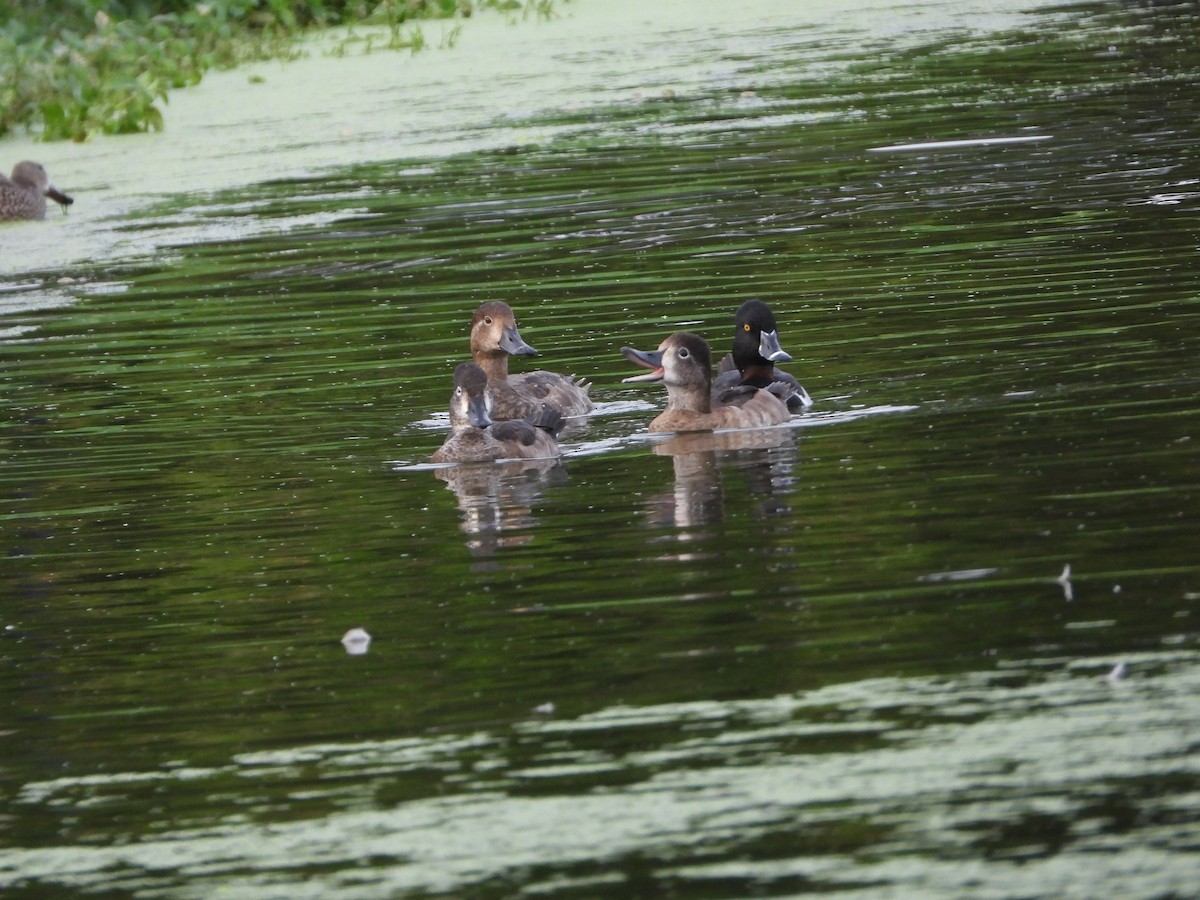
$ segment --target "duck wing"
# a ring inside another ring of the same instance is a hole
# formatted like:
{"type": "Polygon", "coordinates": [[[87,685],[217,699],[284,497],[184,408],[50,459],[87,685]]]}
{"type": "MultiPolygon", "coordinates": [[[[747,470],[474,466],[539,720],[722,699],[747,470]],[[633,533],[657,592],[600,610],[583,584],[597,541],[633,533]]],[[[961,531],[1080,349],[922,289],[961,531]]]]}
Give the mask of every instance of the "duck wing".
{"type": "Polygon", "coordinates": [[[525,419],[518,419],[496,423],[489,430],[494,438],[506,443],[510,443],[524,447],[530,447],[538,440],[539,428],[525,419]]]}
{"type": "Polygon", "coordinates": [[[590,383],[577,378],[540,370],[517,376],[510,376],[510,384],[524,398],[556,408],[565,415],[576,415],[588,412],[594,408],[588,394],[590,383]]]}
{"type": "Polygon", "coordinates": [[[492,436],[504,450],[503,456],[518,458],[547,457],[558,457],[561,451],[553,435],[548,430],[523,419],[495,423],[489,430],[492,436]]]}
{"type": "Polygon", "coordinates": [[[556,438],[566,425],[566,420],[559,410],[545,406],[531,413],[524,417],[524,421],[556,438]]]}
{"type": "Polygon", "coordinates": [[[800,412],[807,409],[813,405],[813,400],[804,387],[791,375],[776,368],[775,373],[777,379],[764,388],[784,401],[791,412],[800,412]]]}
{"type": "Polygon", "coordinates": [[[755,386],[738,382],[725,387],[718,393],[714,390],[714,400],[719,406],[738,407],[745,405],[758,393],[759,388],[755,386]]]}
{"type": "Polygon", "coordinates": [[[724,390],[716,400],[713,415],[722,420],[723,427],[749,427],[776,424],[786,421],[794,410],[792,404],[797,395],[795,387],[787,382],[773,382],[764,388],[742,383],[724,390]]]}
{"type": "Polygon", "coordinates": [[[747,398],[739,392],[743,389],[765,389],[784,400],[791,412],[800,412],[812,406],[813,399],[793,375],[775,367],[769,375],[751,370],[744,377],[736,369],[722,373],[714,382],[712,396],[713,402],[718,405],[740,405],[747,398]]]}

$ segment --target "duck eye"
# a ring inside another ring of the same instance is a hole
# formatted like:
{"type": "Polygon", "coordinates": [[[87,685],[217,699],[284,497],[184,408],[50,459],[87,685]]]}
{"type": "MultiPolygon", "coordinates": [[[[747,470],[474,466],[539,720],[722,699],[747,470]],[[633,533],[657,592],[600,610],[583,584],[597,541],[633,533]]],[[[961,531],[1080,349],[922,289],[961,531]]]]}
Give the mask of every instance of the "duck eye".
{"type": "Polygon", "coordinates": [[[485,316],[484,319],[484,323],[487,325],[491,325],[493,321],[492,317],[490,316],[485,316]]]}
{"type": "Polygon", "coordinates": [[[686,358],[690,356],[690,354],[687,348],[680,348],[677,355],[681,358],[686,358]]]}
{"type": "Polygon", "coordinates": [[[743,331],[748,332],[752,331],[751,330],[751,326],[747,323],[742,325],[743,331]]]}

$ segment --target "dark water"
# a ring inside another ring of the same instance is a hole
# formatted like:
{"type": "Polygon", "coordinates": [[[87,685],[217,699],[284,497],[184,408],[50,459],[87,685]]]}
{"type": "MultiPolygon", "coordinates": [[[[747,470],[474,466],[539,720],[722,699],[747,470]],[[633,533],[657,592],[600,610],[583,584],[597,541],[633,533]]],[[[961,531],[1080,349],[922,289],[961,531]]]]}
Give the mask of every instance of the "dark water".
{"type": "Polygon", "coordinates": [[[779,896],[1192,897],[1200,868],[1197,450],[1200,329],[1197,6],[1090,3],[1030,15],[1024,29],[856,47],[851,33],[767,35],[742,84],[642,103],[556,112],[561,140],[427,161],[364,165],[213,196],[169,197],[122,227],[147,234],[183,221],[252,219],[239,235],[73,268],[72,304],[20,306],[5,316],[0,484],[3,718],[0,728],[0,886],[11,897],[779,896]],[[470,310],[493,297],[512,303],[544,366],[590,378],[599,413],[567,434],[563,465],[436,472],[420,465],[439,444],[452,367],[465,356],[470,310]],[[781,431],[653,443],[644,430],[663,400],[655,385],[625,385],[621,345],[649,347],[682,326],[727,346],[735,306],[752,295],[769,301],[815,407],[781,431]],[[374,637],[366,655],[347,655],[338,639],[357,626],[374,637]],[[897,145],[979,139],[1004,141],[898,149],[897,145]]]}

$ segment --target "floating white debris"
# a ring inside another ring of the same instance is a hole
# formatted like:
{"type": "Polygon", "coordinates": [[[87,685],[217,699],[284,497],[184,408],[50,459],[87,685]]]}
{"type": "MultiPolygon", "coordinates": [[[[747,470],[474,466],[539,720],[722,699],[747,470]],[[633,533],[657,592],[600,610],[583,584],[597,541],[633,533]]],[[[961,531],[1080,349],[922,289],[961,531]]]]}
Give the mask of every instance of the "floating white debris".
{"type": "Polygon", "coordinates": [[[535,707],[533,711],[537,714],[542,715],[552,715],[556,710],[556,705],[552,702],[546,702],[535,707]]]}
{"type": "Polygon", "coordinates": [[[1070,580],[1071,576],[1071,568],[1070,564],[1065,564],[1061,574],[1056,580],[1061,587],[1066,601],[1073,601],[1073,588],[1070,580]]]}
{"type": "Polygon", "coordinates": [[[368,632],[361,628],[352,628],[343,635],[341,642],[348,654],[353,655],[363,655],[367,653],[371,641],[371,637],[368,632]]]}
{"type": "Polygon", "coordinates": [[[1042,141],[1053,139],[1051,135],[1029,135],[1025,136],[1015,136],[923,142],[892,145],[868,148],[868,152],[897,152],[934,149],[950,149],[963,147],[996,145],[1042,141]]]}
{"type": "Polygon", "coordinates": [[[1108,673],[1102,679],[1111,684],[1115,684],[1121,681],[1126,677],[1127,667],[1125,662],[1121,661],[1108,673]]]}
{"type": "Polygon", "coordinates": [[[930,573],[918,577],[916,581],[929,583],[944,582],[950,582],[981,579],[993,574],[998,570],[994,567],[969,569],[930,573]]]}

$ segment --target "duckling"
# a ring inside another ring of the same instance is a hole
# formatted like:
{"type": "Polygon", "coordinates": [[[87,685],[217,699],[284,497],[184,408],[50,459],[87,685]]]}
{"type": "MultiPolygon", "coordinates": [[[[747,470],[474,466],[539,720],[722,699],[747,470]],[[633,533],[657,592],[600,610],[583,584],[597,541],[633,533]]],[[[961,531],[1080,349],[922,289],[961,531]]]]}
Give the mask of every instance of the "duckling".
{"type": "Polygon", "coordinates": [[[541,370],[518,375],[508,375],[508,355],[533,356],[538,352],[521,338],[512,309],[502,301],[491,301],[480,306],[473,314],[470,343],[473,362],[486,372],[497,419],[516,419],[547,409],[554,409],[564,416],[582,416],[595,408],[588,396],[589,384],[574,378],[541,370]]]}
{"type": "Polygon", "coordinates": [[[742,303],[735,315],[735,328],[732,352],[722,359],[718,365],[718,376],[714,383],[713,399],[718,402],[725,391],[738,385],[749,385],[763,389],[776,382],[788,383],[794,390],[788,401],[789,409],[795,413],[811,406],[814,401],[793,376],[775,367],[775,362],[787,362],[793,358],[780,346],[775,316],[767,304],[760,300],[754,299],[742,303]]]}
{"type": "Polygon", "coordinates": [[[625,382],[662,380],[667,387],[668,397],[666,409],[649,424],[651,432],[685,432],[766,426],[785,422],[791,417],[786,402],[794,391],[789,385],[773,384],[767,390],[748,385],[739,385],[725,392],[722,406],[712,407],[711,352],[707,343],[697,335],[686,332],[677,332],[668,337],[655,352],[644,352],[626,347],[621,351],[630,362],[653,370],[650,374],[628,377],[625,382]]]}
{"type": "Polygon", "coordinates": [[[494,422],[491,416],[493,405],[486,372],[473,363],[464,363],[455,368],[454,389],[449,407],[451,431],[443,445],[432,456],[432,462],[467,462],[515,458],[556,457],[560,452],[556,438],[564,423],[561,414],[551,409],[540,410],[528,419],[494,422]]]}
{"type": "Polygon", "coordinates": [[[74,202],[73,198],[59,191],[51,183],[43,166],[38,163],[26,160],[18,163],[14,168],[11,179],[0,173],[0,220],[39,220],[46,217],[46,197],[50,197],[64,208],[74,202]]]}

